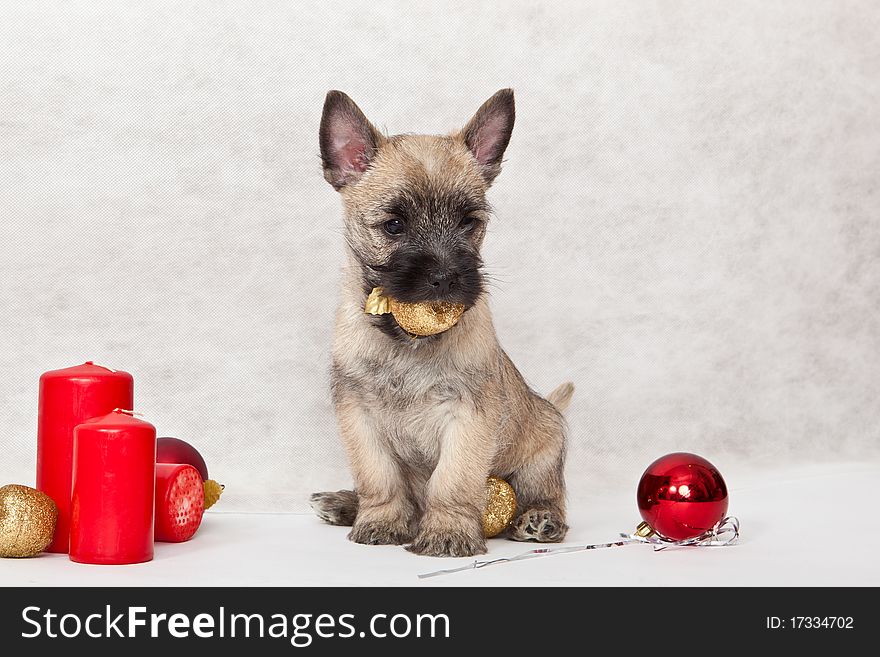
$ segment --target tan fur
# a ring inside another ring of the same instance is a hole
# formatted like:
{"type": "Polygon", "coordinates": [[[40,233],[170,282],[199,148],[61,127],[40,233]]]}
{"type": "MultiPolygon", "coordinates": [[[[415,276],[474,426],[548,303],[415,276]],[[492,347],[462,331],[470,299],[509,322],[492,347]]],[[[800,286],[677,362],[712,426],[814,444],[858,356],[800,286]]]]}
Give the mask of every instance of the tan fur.
{"type": "MultiPolygon", "coordinates": [[[[344,204],[348,255],[337,313],[333,351],[334,395],[341,436],[350,462],[359,506],[351,510],[351,493],[315,494],[313,502],[323,518],[342,525],[356,513],[350,538],[361,543],[410,543],[410,551],[441,556],[468,556],[486,551],[480,522],[485,503],[485,480],[490,474],[508,480],[516,491],[520,514],[509,534],[518,540],[561,540],[566,531],[563,472],[566,427],[559,410],[568,405],[573,387],[566,383],[552,394],[557,407],[531,391],[498,343],[485,295],[467,310],[457,325],[436,338],[402,341],[379,331],[363,310],[366,294],[361,266],[365,253],[371,261],[384,261],[395,247],[372,228],[384,202],[393,194],[415,188],[429,195],[453,189],[483,199],[489,185],[460,133],[447,136],[406,136],[381,137],[369,169],[356,182],[340,188],[344,204]]],[[[484,228],[475,239],[482,244],[484,228]]]]}
{"type": "Polygon", "coordinates": [[[381,139],[378,153],[370,168],[355,185],[341,189],[347,230],[350,236],[349,242],[356,241],[357,248],[372,247],[379,261],[384,261],[390,253],[390,245],[363,223],[363,218],[380,214],[382,206],[390,196],[414,185],[438,193],[451,190],[459,190],[478,197],[485,196],[487,185],[474,165],[473,158],[458,135],[446,136],[400,135],[381,139]]]}

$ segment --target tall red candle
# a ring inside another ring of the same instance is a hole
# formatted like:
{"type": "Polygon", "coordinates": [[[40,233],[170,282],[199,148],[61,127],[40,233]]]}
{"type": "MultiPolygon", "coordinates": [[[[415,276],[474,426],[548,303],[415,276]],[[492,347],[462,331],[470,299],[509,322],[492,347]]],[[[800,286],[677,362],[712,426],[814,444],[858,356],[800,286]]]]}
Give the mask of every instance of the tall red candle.
{"type": "Polygon", "coordinates": [[[156,428],[151,424],[138,419],[123,411],[118,411],[86,421],[74,428],[74,448],[70,527],[70,559],[77,562],[96,564],[127,564],[148,561],[153,558],[153,537],[156,445],[156,428]]]}
{"type": "Polygon", "coordinates": [[[46,551],[66,553],[68,549],[74,427],[90,418],[106,414],[117,408],[133,408],[133,379],[130,374],[96,365],[89,361],[82,365],[46,372],[39,379],[39,398],[36,483],[38,488],[54,500],[59,510],[54,539],[46,551]]]}

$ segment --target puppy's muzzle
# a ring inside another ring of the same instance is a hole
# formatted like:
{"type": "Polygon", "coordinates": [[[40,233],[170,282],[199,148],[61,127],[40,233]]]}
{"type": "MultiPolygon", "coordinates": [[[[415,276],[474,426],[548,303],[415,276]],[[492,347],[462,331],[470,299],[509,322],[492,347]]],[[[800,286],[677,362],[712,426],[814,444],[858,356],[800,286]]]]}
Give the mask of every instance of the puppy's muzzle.
{"type": "Polygon", "coordinates": [[[472,307],[483,292],[482,264],[478,255],[467,251],[452,252],[443,256],[407,249],[401,249],[396,252],[380,270],[381,284],[386,294],[401,301],[409,303],[434,302],[440,301],[472,307]]]}

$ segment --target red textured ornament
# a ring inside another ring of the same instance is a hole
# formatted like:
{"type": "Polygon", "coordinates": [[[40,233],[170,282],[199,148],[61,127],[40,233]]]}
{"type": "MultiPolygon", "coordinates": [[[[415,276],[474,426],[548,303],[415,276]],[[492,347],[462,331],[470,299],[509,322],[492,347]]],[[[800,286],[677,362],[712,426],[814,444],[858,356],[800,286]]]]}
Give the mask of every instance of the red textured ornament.
{"type": "Polygon", "coordinates": [[[155,540],[165,542],[183,542],[192,538],[200,525],[204,511],[204,485],[201,475],[194,466],[187,464],[176,464],[158,463],[156,467],[155,532],[155,540]]]}
{"type": "Polygon", "coordinates": [[[640,480],[637,492],[637,501],[641,517],[662,539],[681,540],[695,537],[709,530],[725,517],[728,507],[728,493],[726,485],[718,469],[705,459],[695,454],[680,452],[661,457],[648,466],[640,480]]]}

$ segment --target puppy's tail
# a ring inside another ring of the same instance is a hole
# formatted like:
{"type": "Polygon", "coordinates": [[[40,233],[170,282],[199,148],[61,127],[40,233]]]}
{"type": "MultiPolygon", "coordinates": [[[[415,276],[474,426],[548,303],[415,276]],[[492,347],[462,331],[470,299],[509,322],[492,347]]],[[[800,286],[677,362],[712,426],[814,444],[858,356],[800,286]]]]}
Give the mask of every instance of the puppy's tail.
{"type": "Polygon", "coordinates": [[[310,496],[310,505],[318,517],[331,525],[352,526],[357,515],[359,505],[357,492],[349,490],[341,490],[334,492],[323,492],[315,493],[310,496]]]}
{"type": "Polygon", "coordinates": [[[574,391],[574,385],[570,382],[565,382],[557,387],[548,395],[547,399],[558,411],[562,413],[569,407],[574,391]]]}

